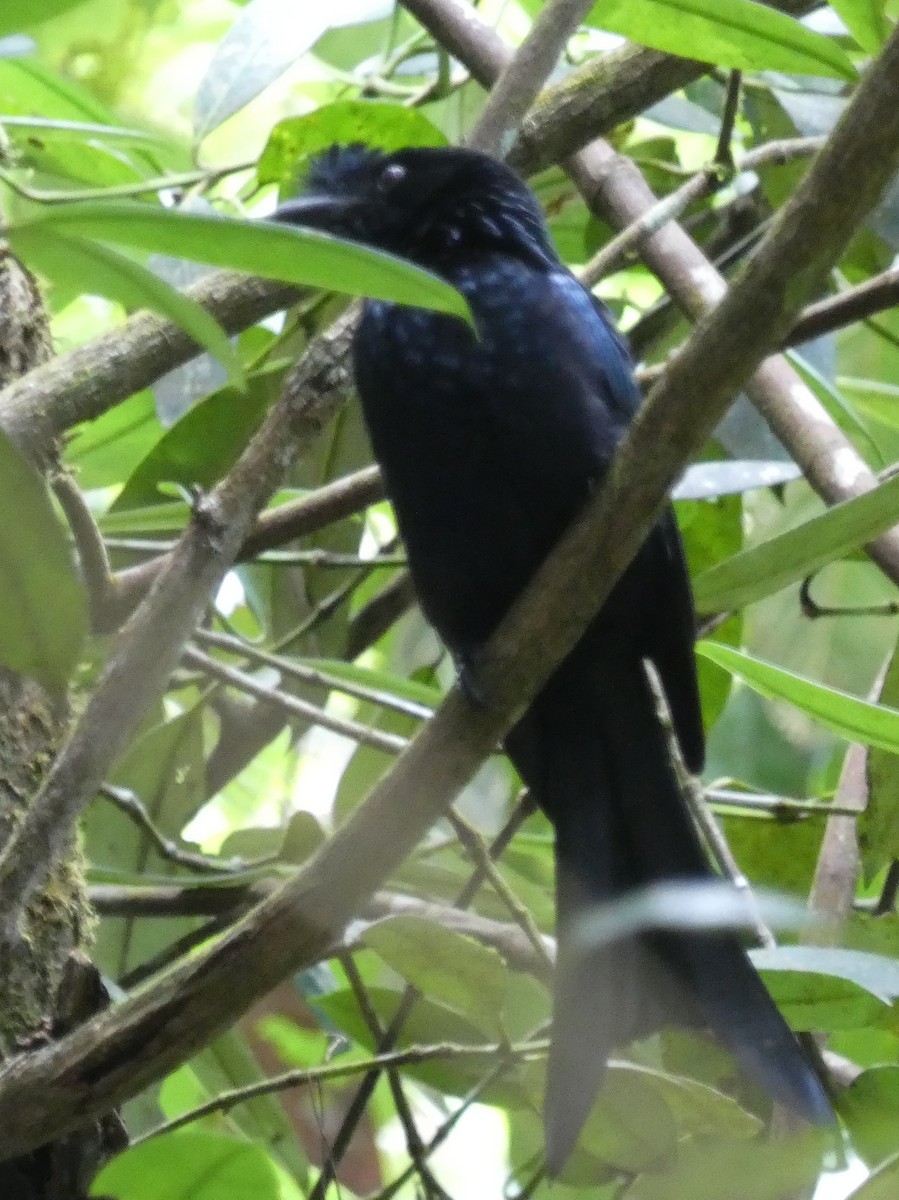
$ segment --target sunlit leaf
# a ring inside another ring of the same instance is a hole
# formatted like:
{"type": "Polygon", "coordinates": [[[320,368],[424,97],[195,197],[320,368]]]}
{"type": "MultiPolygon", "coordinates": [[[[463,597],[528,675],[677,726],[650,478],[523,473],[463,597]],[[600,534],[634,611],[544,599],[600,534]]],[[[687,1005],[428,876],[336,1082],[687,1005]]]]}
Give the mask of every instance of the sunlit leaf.
{"type": "Polygon", "coordinates": [[[309,158],[335,144],[350,144],[359,142],[388,151],[413,146],[445,145],[446,137],[419,110],[386,103],[346,100],[324,106],[307,115],[287,118],[274,126],[257,165],[257,176],[260,184],[277,183],[289,189],[297,179],[298,171],[309,158]]]}
{"type": "Polygon", "coordinates": [[[831,6],[839,15],[860,46],[870,54],[875,54],[879,51],[889,32],[889,25],[884,10],[884,0],[830,0],[831,6]]]}
{"type": "Polygon", "coordinates": [[[851,61],[836,44],[806,28],[790,17],[750,0],[601,0],[590,12],[588,19],[599,27],[622,35],[651,48],[745,71],[775,69],[791,73],[854,79],[856,73],[851,61]]]}
{"type": "Polygon", "coordinates": [[[276,80],[329,29],[383,17],[391,11],[391,0],[332,0],[326,5],[305,3],[285,6],[282,0],[250,0],[221,41],[198,88],[194,105],[194,136],[200,140],[276,80]]]}
{"type": "Polygon", "coordinates": [[[0,10],[0,36],[18,32],[77,6],[84,0],[4,0],[3,6],[0,10]]]}

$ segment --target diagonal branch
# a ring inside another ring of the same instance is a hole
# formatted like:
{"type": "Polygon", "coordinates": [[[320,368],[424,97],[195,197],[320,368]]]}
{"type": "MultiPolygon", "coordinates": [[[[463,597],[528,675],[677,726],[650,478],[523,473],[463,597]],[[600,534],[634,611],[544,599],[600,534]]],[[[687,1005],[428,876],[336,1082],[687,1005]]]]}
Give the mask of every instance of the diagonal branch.
{"type": "Polygon", "coordinates": [[[894,83],[899,68],[899,29],[864,77],[829,141],[739,281],[704,320],[657,385],[615,457],[607,480],[486,646],[476,685],[489,704],[475,710],[457,687],[365,803],[301,871],[209,948],[53,1045],[10,1062],[0,1077],[0,1156],[20,1153],[80,1124],[150,1084],[185,1059],[282,978],[319,955],[445,809],[583,631],[636,550],[664,504],[667,491],[691,453],[700,447],[758,361],[781,339],[804,301],[818,289],[899,164],[899,116],[894,83]]]}
{"type": "Polygon", "coordinates": [[[554,68],[568,40],[592,6],[594,0],[550,0],[539,11],[526,38],[500,73],[468,138],[469,145],[504,158],[522,120],[554,68]]]}

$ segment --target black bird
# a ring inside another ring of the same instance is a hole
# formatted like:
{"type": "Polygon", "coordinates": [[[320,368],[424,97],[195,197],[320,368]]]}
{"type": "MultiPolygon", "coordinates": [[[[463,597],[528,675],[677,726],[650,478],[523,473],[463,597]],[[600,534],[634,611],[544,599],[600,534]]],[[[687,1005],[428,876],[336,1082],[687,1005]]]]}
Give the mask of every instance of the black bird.
{"type": "MultiPolygon", "coordinates": [[[[281,221],[321,229],[400,255],[437,273],[467,296],[478,334],[458,318],[384,302],[367,301],[353,347],[355,377],[370,436],[394,506],[422,609],[464,670],[598,484],[640,402],[629,355],[604,306],[583,288],[557,258],[536,198],[513,172],[488,156],[462,148],[412,149],[386,154],[355,145],[332,148],[312,164],[305,194],[277,210],[281,221]]],[[[704,740],[694,658],[695,621],[690,587],[675,519],[669,510],[660,520],[590,628],[506,739],[507,752],[555,828],[559,955],[545,1111],[548,1166],[560,1170],[588,1114],[613,1049],[674,1022],[709,1026],[754,1081],[809,1121],[825,1125],[835,1118],[821,1084],[734,934],[654,932],[585,954],[571,950],[571,927],[590,907],[658,881],[704,881],[714,877],[681,795],[643,660],[651,661],[662,683],[685,764],[695,773],[703,766],[704,740]]]]}

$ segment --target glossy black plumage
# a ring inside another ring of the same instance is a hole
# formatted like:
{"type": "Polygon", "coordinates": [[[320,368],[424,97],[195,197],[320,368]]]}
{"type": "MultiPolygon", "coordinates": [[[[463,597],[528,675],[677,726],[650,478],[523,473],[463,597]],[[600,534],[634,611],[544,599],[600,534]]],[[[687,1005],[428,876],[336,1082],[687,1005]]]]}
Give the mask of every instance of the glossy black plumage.
{"type": "MultiPolygon", "coordinates": [[[[312,167],[307,196],[282,207],[279,218],[324,229],[403,255],[445,277],[467,295],[479,335],[455,318],[380,302],[368,302],[353,347],[356,380],[372,442],[394,504],[423,610],[461,664],[483,643],[596,486],[639,402],[627,350],[603,308],[558,261],[534,196],[506,167],[482,155],[461,149],[412,149],[386,155],[351,147],[332,149],[312,167]]],[[[694,617],[688,579],[674,517],[668,512],[658,524],[589,630],[507,739],[506,749],[556,829],[559,962],[546,1102],[547,1154],[550,1169],[559,1170],[586,1119],[612,1050],[673,1021],[708,1024],[755,1080],[811,1122],[833,1120],[827,1096],[734,936],[658,933],[583,955],[572,952],[566,933],[588,907],[657,880],[706,880],[712,874],[680,794],[642,660],[652,661],[664,687],[683,757],[694,772],[702,767],[704,744],[693,653],[694,617]]]]}

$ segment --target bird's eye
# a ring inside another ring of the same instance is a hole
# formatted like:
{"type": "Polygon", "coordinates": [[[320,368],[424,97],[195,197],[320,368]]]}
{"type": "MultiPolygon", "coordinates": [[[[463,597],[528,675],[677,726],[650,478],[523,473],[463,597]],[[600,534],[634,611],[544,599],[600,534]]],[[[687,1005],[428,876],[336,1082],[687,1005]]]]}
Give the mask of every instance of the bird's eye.
{"type": "Polygon", "coordinates": [[[388,192],[405,178],[406,174],[406,168],[395,162],[387,165],[382,171],[377,184],[378,190],[383,193],[388,192]]]}

